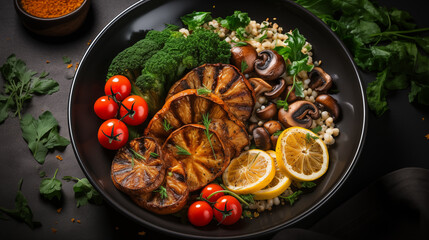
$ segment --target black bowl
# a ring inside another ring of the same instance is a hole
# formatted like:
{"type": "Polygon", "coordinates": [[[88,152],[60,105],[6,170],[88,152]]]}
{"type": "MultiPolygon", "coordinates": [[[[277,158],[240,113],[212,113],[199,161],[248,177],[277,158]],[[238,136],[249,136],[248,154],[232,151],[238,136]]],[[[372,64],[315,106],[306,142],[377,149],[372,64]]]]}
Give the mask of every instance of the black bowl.
{"type": "Polygon", "coordinates": [[[194,0],[176,0],[174,1],[141,1],[128,8],[105,27],[92,43],[83,58],[75,76],[70,93],[68,111],[69,128],[73,147],[79,163],[89,180],[112,206],[135,221],[153,229],[178,237],[203,239],[227,237],[232,238],[244,238],[260,236],[284,228],[301,220],[323,204],[335,193],[349,175],[355,164],[362,147],[362,143],[366,132],[367,112],[363,88],[356,68],[346,48],[329,28],[321,21],[301,7],[289,1],[269,0],[263,2],[251,0],[245,2],[218,0],[213,7],[213,2],[194,0]],[[337,126],[342,130],[334,146],[330,147],[330,167],[313,192],[306,194],[292,206],[285,205],[276,207],[270,212],[264,212],[258,218],[251,220],[242,220],[231,226],[217,226],[213,223],[205,227],[197,228],[188,223],[184,224],[175,216],[162,216],[151,213],[135,205],[127,196],[116,189],[110,178],[110,166],[114,152],[102,148],[97,141],[97,131],[102,121],[93,113],[93,104],[98,97],[102,96],[108,66],[117,53],[141,39],[147,29],[163,30],[166,23],[180,25],[179,17],[194,11],[211,11],[214,17],[231,15],[235,9],[248,12],[250,17],[260,22],[268,18],[277,17],[276,22],[286,30],[298,28],[313,46],[315,60],[322,59],[324,70],[334,77],[339,93],[334,95],[343,110],[342,118],[337,126]]]}

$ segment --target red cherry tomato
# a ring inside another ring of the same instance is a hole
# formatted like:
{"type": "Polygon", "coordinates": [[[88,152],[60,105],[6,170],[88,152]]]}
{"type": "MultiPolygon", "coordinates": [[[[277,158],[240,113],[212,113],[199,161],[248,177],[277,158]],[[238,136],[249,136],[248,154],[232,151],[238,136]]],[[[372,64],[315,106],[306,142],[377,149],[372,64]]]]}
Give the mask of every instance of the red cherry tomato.
{"type": "Polygon", "coordinates": [[[209,204],[207,202],[203,201],[196,201],[189,207],[188,212],[188,218],[191,223],[195,226],[204,226],[208,224],[213,218],[213,210],[209,204]]]}
{"type": "Polygon", "coordinates": [[[123,121],[128,124],[131,125],[135,126],[143,123],[146,119],[148,115],[148,110],[149,112],[148,106],[146,102],[142,97],[135,95],[131,95],[124,99],[120,108],[120,116],[123,121]],[[130,113],[126,116],[124,116],[128,113],[130,113]]]}
{"type": "Polygon", "coordinates": [[[206,199],[211,202],[213,203],[217,201],[220,197],[224,196],[224,194],[223,192],[215,194],[210,197],[210,199],[208,199],[208,195],[209,196],[213,193],[222,190],[224,190],[220,185],[212,183],[213,184],[209,184],[205,187],[203,189],[201,192],[202,196],[202,198],[206,199]]]}
{"type": "Polygon", "coordinates": [[[105,89],[104,90],[106,95],[115,96],[118,101],[120,101],[126,98],[131,92],[131,84],[129,80],[124,76],[120,75],[115,75],[108,80],[105,85],[105,89]]]}
{"type": "Polygon", "coordinates": [[[127,126],[121,121],[117,119],[112,119],[105,121],[100,127],[98,133],[98,139],[101,145],[106,148],[111,150],[115,150],[120,148],[126,144],[128,140],[129,134],[127,126]]]}
{"type": "Polygon", "coordinates": [[[105,120],[111,119],[115,117],[117,113],[119,108],[117,103],[111,97],[107,96],[103,96],[99,98],[95,102],[94,106],[94,110],[97,116],[102,119],[105,120]]]}
{"type": "Polygon", "coordinates": [[[242,208],[240,202],[235,198],[231,196],[227,195],[226,195],[219,198],[214,205],[213,209],[214,213],[214,216],[218,222],[224,225],[231,225],[237,222],[240,218],[242,214],[242,208]],[[222,216],[226,216],[225,218],[222,216]]]}

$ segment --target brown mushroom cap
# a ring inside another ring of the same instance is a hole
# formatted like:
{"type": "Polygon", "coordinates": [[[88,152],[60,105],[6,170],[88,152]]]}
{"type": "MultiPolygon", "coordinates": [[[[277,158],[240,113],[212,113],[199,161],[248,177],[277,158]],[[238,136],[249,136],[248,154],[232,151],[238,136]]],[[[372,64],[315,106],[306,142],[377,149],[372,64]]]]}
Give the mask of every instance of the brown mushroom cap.
{"type": "Polygon", "coordinates": [[[259,126],[255,123],[253,123],[249,125],[248,128],[248,132],[253,132],[253,130],[257,127],[259,126]]]}
{"type": "Polygon", "coordinates": [[[263,109],[257,109],[256,112],[257,117],[263,120],[267,120],[272,118],[276,115],[277,111],[277,107],[275,103],[270,102],[268,106],[267,106],[263,109]]]}
{"type": "Polygon", "coordinates": [[[322,68],[318,67],[314,67],[312,71],[310,72],[309,77],[311,81],[309,85],[310,88],[317,91],[321,92],[325,92],[329,90],[332,85],[332,79],[330,75],[325,72],[322,68]]]}
{"type": "Polygon", "coordinates": [[[282,130],[282,126],[281,125],[278,121],[272,120],[268,121],[263,124],[263,127],[267,130],[270,135],[271,135],[278,131],[282,130]]]}
{"type": "Polygon", "coordinates": [[[248,67],[243,71],[244,74],[249,73],[254,71],[254,63],[258,55],[254,47],[250,45],[246,45],[244,46],[235,46],[231,48],[231,57],[230,62],[239,69],[241,70],[243,60],[244,61],[245,61],[248,67]]]}
{"type": "Polygon", "coordinates": [[[289,107],[287,111],[283,108],[280,109],[278,113],[278,118],[281,123],[286,127],[293,127],[297,126],[309,129],[312,125],[313,119],[316,119],[320,117],[319,111],[315,104],[305,100],[301,100],[293,103],[289,105],[289,107]]]}
{"type": "Polygon", "coordinates": [[[266,130],[262,127],[258,127],[253,130],[253,136],[255,144],[257,148],[263,150],[267,150],[271,149],[271,143],[270,136],[266,130]]]}
{"type": "Polygon", "coordinates": [[[280,78],[279,80],[278,78],[278,83],[274,85],[272,90],[264,93],[264,94],[267,98],[271,100],[279,97],[285,91],[286,87],[286,82],[284,79],[280,78]]]}
{"type": "Polygon", "coordinates": [[[272,143],[273,148],[276,148],[277,143],[279,136],[277,135],[271,135],[270,139],[271,141],[271,145],[272,143]]]}
{"type": "Polygon", "coordinates": [[[270,50],[264,50],[264,51],[259,52],[258,57],[255,61],[255,72],[262,78],[267,81],[271,81],[277,79],[284,73],[286,69],[285,62],[282,56],[277,53],[276,51],[270,50]]]}
{"type": "Polygon", "coordinates": [[[318,96],[316,96],[318,97],[314,100],[318,103],[321,110],[325,110],[328,111],[333,118],[334,122],[335,121],[339,118],[340,114],[340,108],[337,102],[334,98],[327,94],[322,94],[318,96]]]}
{"type": "MultiPolygon", "coordinates": [[[[302,99],[301,97],[296,96],[295,91],[296,90],[292,90],[287,99],[287,102],[290,103],[291,103],[295,101],[302,99]]],[[[290,90],[292,89],[292,85],[288,85],[290,86],[287,86],[281,97],[281,98],[285,99],[287,95],[290,90]]]]}
{"type": "Polygon", "coordinates": [[[254,89],[255,93],[255,96],[259,96],[261,94],[265,92],[270,91],[272,90],[272,86],[262,79],[260,78],[251,78],[249,79],[248,79],[254,89]]]}

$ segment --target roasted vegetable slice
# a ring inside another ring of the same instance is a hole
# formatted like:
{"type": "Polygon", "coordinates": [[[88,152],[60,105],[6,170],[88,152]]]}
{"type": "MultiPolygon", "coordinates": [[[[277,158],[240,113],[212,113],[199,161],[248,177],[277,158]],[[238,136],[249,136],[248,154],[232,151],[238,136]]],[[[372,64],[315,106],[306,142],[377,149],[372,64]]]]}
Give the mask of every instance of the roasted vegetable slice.
{"type": "Polygon", "coordinates": [[[129,144],[119,149],[113,160],[111,168],[111,177],[114,184],[118,189],[128,194],[134,194],[150,192],[158,188],[161,184],[164,178],[166,166],[165,162],[163,161],[161,149],[157,142],[152,139],[143,137],[132,140],[129,144]]]}
{"type": "Polygon", "coordinates": [[[195,124],[190,124],[182,127],[173,132],[165,142],[162,148],[163,153],[165,153],[169,160],[173,161],[177,160],[183,163],[187,174],[187,182],[189,187],[189,191],[194,191],[203,187],[212,181],[222,173],[229,163],[230,157],[225,149],[223,142],[215,131],[209,130],[207,131],[204,126],[195,124]]]}
{"type": "Polygon", "coordinates": [[[226,105],[219,97],[214,94],[210,93],[206,95],[199,95],[196,89],[187,89],[169,98],[162,109],[158,111],[149,123],[144,134],[157,140],[161,146],[170,134],[170,133],[186,124],[201,124],[203,120],[203,115],[207,113],[211,121],[210,129],[221,128],[214,123],[222,123],[223,133],[225,134],[220,135],[231,157],[238,156],[243,148],[249,145],[249,138],[243,123],[239,120],[231,113],[226,105]]]}
{"type": "Polygon", "coordinates": [[[170,163],[172,166],[167,169],[167,173],[164,180],[163,184],[154,191],[147,193],[136,195],[131,196],[132,200],[137,204],[142,207],[148,210],[158,214],[169,214],[177,212],[183,208],[186,204],[189,196],[189,189],[186,180],[186,173],[182,163],[175,161],[170,163]]]}
{"type": "Polygon", "coordinates": [[[191,71],[178,81],[171,87],[167,96],[167,99],[171,97],[175,94],[187,89],[203,89],[205,88],[221,98],[237,118],[243,122],[249,119],[252,113],[255,103],[255,93],[252,87],[248,81],[240,72],[237,68],[232,65],[219,63],[217,64],[206,64],[196,68],[191,71]]]}

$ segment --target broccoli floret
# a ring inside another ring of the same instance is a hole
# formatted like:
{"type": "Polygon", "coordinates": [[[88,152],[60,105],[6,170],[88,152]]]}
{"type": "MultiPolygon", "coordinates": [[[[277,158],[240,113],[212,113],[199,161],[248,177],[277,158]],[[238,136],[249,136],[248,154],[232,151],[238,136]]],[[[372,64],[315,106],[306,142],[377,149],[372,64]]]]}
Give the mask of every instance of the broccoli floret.
{"type": "Polygon", "coordinates": [[[174,82],[184,75],[185,71],[196,67],[206,63],[229,63],[230,55],[230,45],[226,42],[221,40],[217,34],[206,30],[197,30],[187,37],[169,38],[162,49],[155,53],[145,64],[140,76],[136,79],[136,84],[142,96],[148,103],[150,114],[153,114],[163,106],[166,94],[168,90],[174,82]]]}
{"type": "Polygon", "coordinates": [[[119,53],[112,61],[107,73],[106,80],[115,75],[122,75],[126,76],[129,80],[134,81],[141,73],[141,71],[144,67],[147,60],[151,57],[158,51],[163,48],[166,41],[171,37],[177,37],[177,33],[169,30],[159,31],[152,30],[147,33],[146,37],[138,42],[119,53]]]}

